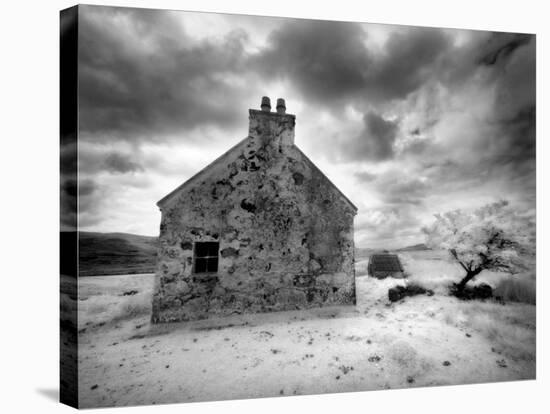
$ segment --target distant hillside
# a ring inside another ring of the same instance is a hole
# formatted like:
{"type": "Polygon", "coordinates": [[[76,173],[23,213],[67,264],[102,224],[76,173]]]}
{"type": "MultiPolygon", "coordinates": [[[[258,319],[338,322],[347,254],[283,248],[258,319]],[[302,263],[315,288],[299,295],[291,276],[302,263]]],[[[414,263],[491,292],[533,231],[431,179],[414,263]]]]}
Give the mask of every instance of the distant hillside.
{"type": "Polygon", "coordinates": [[[421,243],[419,244],[413,245],[397,249],[385,249],[381,248],[377,249],[369,248],[356,248],[355,252],[356,256],[356,260],[369,258],[373,253],[390,252],[394,253],[414,251],[430,250],[425,244],[421,243]]]}
{"type": "MultiPolygon", "coordinates": [[[[79,232],[79,275],[84,276],[150,273],[155,272],[158,238],[124,233],[79,232]]],[[[383,251],[383,249],[361,248],[356,248],[356,260],[366,259],[375,252],[383,251]]],[[[398,249],[392,251],[397,252],[428,250],[424,243],[398,249]]]]}
{"type": "Polygon", "coordinates": [[[79,232],[79,276],[149,273],[155,271],[158,239],[154,237],[122,233],[111,233],[79,232]]]}
{"type": "Polygon", "coordinates": [[[380,251],[379,249],[365,248],[356,248],[355,251],[355,258],[356,260],[365,259],[369,257],[374,253],[380,251]]]}
{"type": "Polygon", "coordinates": [[[423,243],[419,243],[421,244],[418,244],[401,248],[396,250],[397,252],[410,251],[414,251],[431,250],[423,243]]]}

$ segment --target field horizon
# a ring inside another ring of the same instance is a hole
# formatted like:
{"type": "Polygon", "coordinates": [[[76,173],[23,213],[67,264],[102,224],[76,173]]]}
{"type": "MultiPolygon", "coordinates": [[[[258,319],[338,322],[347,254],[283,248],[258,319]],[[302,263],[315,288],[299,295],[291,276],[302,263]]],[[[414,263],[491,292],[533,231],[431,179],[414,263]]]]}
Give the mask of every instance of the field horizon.
{"type": "MultiPolygon", "coordinates": [[[[78,272],[79,276],[98,276],[154,273],[156,264],[158,237],[120,232],[95,232],[79,231],[79,253],[78,272]]],[[[385,251],[392,252],[405,252],[429,250],[424,243],[398,248],[387,248],[355,247],[355,256],[357,261],[369,257],[372,253],[385,251]]],[[[60,237],[63,238],[75,232],[62,231],[60,237]]]]}

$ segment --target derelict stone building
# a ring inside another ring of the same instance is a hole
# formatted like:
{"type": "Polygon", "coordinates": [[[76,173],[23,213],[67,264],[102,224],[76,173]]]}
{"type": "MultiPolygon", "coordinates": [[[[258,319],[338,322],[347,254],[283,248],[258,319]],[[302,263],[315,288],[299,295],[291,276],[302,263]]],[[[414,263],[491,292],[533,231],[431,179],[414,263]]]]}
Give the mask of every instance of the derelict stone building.
{"type": "Polygon", "coordinates": [[[277,100],[277,111],[272,113],[269,98],[263,97],[261,110],[249,110],[249,135],[243,140],[157,203],[161,211],[160,240],[153,306],[152,322],[202,319],[213,316],[245,312],[261,312],[299,309],[323,306],[355,304],[355,287],[353,222],[357,209],[302,152],[294,143],[295,115],[286,114],[284,99],[277,100]]]}

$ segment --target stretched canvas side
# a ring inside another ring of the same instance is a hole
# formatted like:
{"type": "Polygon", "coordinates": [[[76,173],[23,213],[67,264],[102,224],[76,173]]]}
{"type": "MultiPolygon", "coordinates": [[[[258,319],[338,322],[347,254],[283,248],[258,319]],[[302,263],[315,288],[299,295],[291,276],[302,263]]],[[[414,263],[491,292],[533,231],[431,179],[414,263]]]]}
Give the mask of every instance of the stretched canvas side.
{"type": "Polygon", "coordinates": [[[77,267],[78,240],[77,225],[77,195],[78,191],[77,178],[77,131],[78,121],[77,117],[78,91],[77,85],[78,49],[78,6],[60,11],[60,178],[60,300],[60,402],[73,407],[78,407],[78,322],[77,299],[78,286],[77,281],[78,272],[77,267]]]}

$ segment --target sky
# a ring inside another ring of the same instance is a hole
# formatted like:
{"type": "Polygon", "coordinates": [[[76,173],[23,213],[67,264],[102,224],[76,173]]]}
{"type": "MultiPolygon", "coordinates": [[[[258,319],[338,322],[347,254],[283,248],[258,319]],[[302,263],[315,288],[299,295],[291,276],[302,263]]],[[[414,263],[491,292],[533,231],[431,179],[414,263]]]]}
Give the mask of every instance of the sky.
{"type": "Polygon", "coordinates": [[[469,209],[506,198],[520,209],[535,210],[535,39],[534,35],[404,26],[93,6],[80,6],[79,35],[79,205],[78,218],[81,231],[123,232],[158,236],[160,215],[156,202],[248,135],[248,108],[259,109],[262,95],[286,99],[287,113],[296,114],[296,143],[359,209],[355,221],[355,241],[357,247],[394,248],[424,242],[420,229],[431,222],[434,214],[460,208],[469,209]]]}

